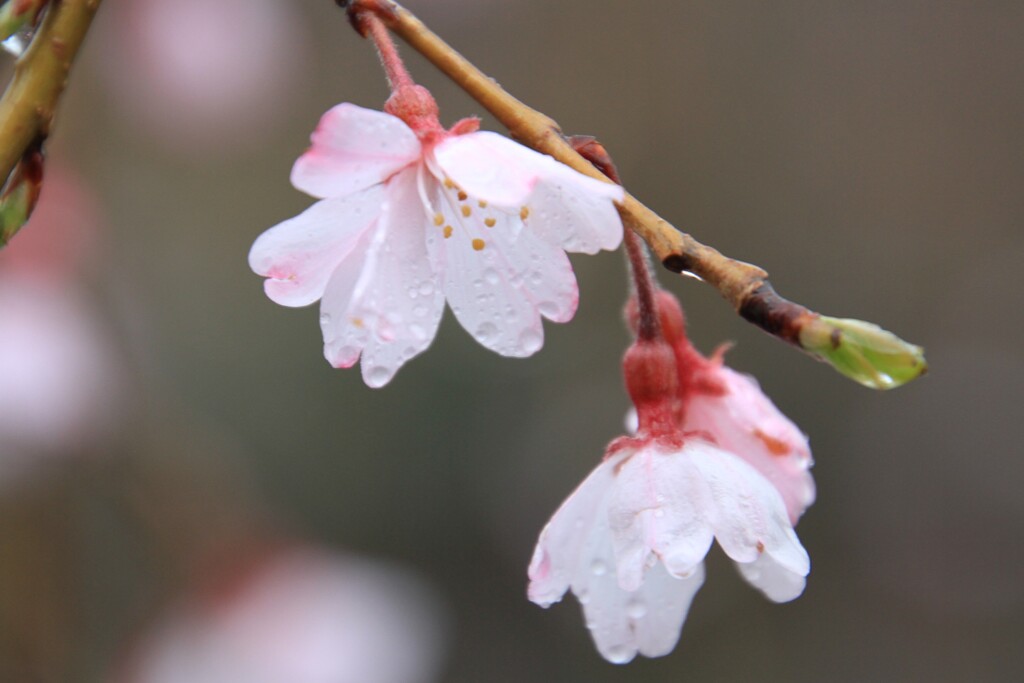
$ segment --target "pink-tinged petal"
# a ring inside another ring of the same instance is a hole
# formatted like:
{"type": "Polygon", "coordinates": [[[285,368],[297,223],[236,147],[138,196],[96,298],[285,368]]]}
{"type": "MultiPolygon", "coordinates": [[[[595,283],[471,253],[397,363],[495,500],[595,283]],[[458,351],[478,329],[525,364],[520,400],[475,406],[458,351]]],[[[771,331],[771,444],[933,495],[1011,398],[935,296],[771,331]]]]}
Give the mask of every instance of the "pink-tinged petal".
{"type": "Polygon", "coordinates": [[[249,266],[255,273],[269,278],[263,285],[270,300],[285,306],[305,306],[321,298],[328,281],[336,268],[351,252],[362,234],[371,227],[379,215],[384,198],[384,187],[371,187],[361,192],[345,197],[319,201],[301,214],[269,229],[257,238],[249,253],[249,266]]]}
{"type": "Polygon", "coordinates": [[[724,393],[695,393],[687,404],[683,429],[711,433],[721,448],[742,457],[772,483],[783,497],[791,522],[795,523],[815,498],[815,485],[809,470],[812,460],[806,438],[794,424],[779,411],[751,377],[741,374],[712,361],[704,370],[710,380],[724,389],[724,393]]]}
{"type": "Polygon", "coordinates": [[[736,456],[709,444],[692,441],[686,446],[694,465],[702,474],[714,502],[711,521],[716,538],[728,556],[738,563],[754,562],[764,552],[785,568],[804,577],[809,571],[809,559],[792,528],[781,496],[776,488],[750,465],[736,456]]]}
{"type": "Polygon", "coordinates": [[[446,298],[460,324],[485,347],[509,357],[527,357],[543,346],[541,315],[557,321],[569,320],[576,310],[578,291],[571,265],[563,252],[524,230],[518,214],[494,209],[488,202],[480,200],[455,187],[446,188],[428,174],[424,182],[435,215],[428,229],[427,248],[436,271],[441,274],[446,298]]]}
{"type": "Polygon", "coordinates": [[[782,566],[771,556],[765,553],[753,562],[749,563],[737,563],[737,568],[746,581],[758,589],[772,601],[781,603],[793,600],[801,595],[806,583],[805,575],[790,570],[782,566]]]}
{"type": "Polygon", "coordinates": [[[296,161],[291,174],[291,181],[296,188],[316,197],[341,197],[380,183],[420,158],[421,146],[414,132],[401,120],[389,114],[344,103],[334,107],[324,114],[311,137],[312,146],[296,161]]]}
{"type": "Polygon", "coordinates": [[[493,132],[484,131],[449,138],[437,145],[434,151],[434,158],[442,173],[442,181],[447,177],[469,194],[494,204],[506,207],[518,207],[523,204],[541,178],[556,173],[560,164],[547,155],[540,154],[493,132]]]}
{"type": "Polygon", "coordinates": [[[689,576],[708,553],[713,537],[711,527],[705,511],[709,509],[710,499],[700,473],[691,463],[685,452],[665,452],[653,445],[637,452],[621,466],[609,509],[609,516],[616,556],[619,585],[626,591],[636,591],[645,579],[645,572],[657,559],[661,559],[669,572],[677,576],[689,576]]]}
{"type": "Polygon", "coordinates": [[[550,243],[570,252],[594,254],[601,250],[613,250],[618,248],[623,238],[623,224],[614,202],[623,200],[624,193],[621,187],[582,175],[562,165],[557,171],[542,179],[524,204],[527,214],[526,227],[550,243]]]}
{"type": "MultiPolygon", "coordinates": [[[[588,572],[593,573],[594,562],[600,552],[611,552],[610,544],[605,534],[607,530],[607,511],[606,502],[615,479],[614,463],[607,461],[600,464],[564,502],[541,532],[528,572],[530,580],[528,596],[531,601],[545,608],[560,600],[571,584],[581,601],[586,600],[587,580],[588,572]]],[[[605,567],[611,567],[609,559],[605,567]]]]}
{"type": "Polygon", "coordinates": [[[325,340],[325,355],[334,365],[351,366],[361,351],[362,376],[367,385],[375,388],[385,385],[403,364],[426,349],[434,338],[443,311],[444,297],[427,257],[424,247],[425,210],[417,191],[415,167],[402,172],[387,183],[384,210],[364,250],[357,249],[339,268],[324,297],[322,323],[325,340]]]}

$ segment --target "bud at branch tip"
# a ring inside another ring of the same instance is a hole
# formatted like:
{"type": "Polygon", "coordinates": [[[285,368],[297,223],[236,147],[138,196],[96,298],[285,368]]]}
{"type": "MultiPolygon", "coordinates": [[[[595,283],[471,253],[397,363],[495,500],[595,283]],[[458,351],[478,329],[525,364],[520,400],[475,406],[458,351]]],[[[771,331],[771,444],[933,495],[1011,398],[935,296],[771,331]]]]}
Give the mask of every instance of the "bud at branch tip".
{"type": "Polygon", "coordinates": [[[803,326],[799,335],[800,346],[813,355],[829,363],[842,374],[865,386],[876,389],[889,389],[898,387],[924,374],[927,370],[923,349],[904,340],[874,324],[854,319],[841,319],[819,316],[803,326]]]}

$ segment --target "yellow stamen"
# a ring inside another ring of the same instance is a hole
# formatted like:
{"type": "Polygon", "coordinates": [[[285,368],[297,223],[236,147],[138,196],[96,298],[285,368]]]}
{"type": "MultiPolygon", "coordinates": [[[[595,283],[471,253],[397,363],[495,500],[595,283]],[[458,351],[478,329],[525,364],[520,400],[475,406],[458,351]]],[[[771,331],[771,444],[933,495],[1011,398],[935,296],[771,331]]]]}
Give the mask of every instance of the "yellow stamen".
{"type": "Polygon", "coordinates": [[[450,225],[446,225],[443,230],[443,234],[446,239],[451,237],[453,230],[452,226],[450,225]]]}
{"type": "Polygon", "coordinates": [[[444,216],[440,213],[436,213],[433,218],[434,226],[441,226],[444,221],[444,216]]]}
{"type": "Polygon", "coordinates": [[[467,193],[461,190],[460,189],[457,196],[459,201],[465,201],[468,197],[467,193]]]}
{"type": "Polygon", "coordinates": [[[455,185],[451,179],[446,177],[444,181],[444,186],[448,189],[452,189],[456,186],[455,185]]]}
{"type": "Polygon", "coordinates": [[[520,217],[522,220],[526,220],[529,215],[530,212],[528,207],[524,206],[523,206],[520,211],[520,217]]]}
{"type": "Polygon", "coordinates": [[[480,208],[486,208],[488,204],[485,200],[478,200],[478,204],[480,208]]]}
{"type": "Polygon", "coordinates": [[[488,227],[493,227],[496,223],[496,219],[492,217],[489,217],[484,220],[484,224],[488,227]]]}
{"type": "Polygon", "coordinates": [[[471,214],[471,208],[467,205],[463,205],[461,208],[461,212],[464,217],[469,217],[471,214]]]}
{"type": "Polygon", "coordinates": [[[483,250],[485,247],[485,240],[478,238],[472,239],[472,246],[474,250],[479,251],[483,250]]]}

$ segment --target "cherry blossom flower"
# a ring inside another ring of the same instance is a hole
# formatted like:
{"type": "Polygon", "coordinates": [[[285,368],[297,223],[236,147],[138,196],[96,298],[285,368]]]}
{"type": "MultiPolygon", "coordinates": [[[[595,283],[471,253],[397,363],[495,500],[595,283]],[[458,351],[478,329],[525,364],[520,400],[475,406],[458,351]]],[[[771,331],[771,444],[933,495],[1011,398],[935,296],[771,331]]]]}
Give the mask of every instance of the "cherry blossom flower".
{"type": "Polygon", "coordinates": [[[432,595],[416,580],[401,571],[364,560],[334,557],[318,551],[292,550],[271,557],[220,580],[216,591],[199,591],[173,608],[140,640],[112,678],[118,683],[426,683],[435,679],[443,645],[440,615],[432,595]]]}
{"type": "MultiPolygon", "coordinates": [[[[806,436],[774,404],[762,391],[754,378],[728,368],[724,363],[725,346],[721,347],[708,359],[691,344],[686,334],[684,314],[677,300],[663,289],[655,295],[662,332],[675,354],[679,380],[676,413],[683,432],[703,432],[712,436],[718,446],[743,458],[775,486],[784,499],[790,519],[794,524],[815,499],[815,485],[809,469],[813,462],[806,436]]],[[[635,329],[635,308],[628,314],[635,329]]]]}
{"type": "Polygon", "coordinates": [[[622,199],[622,188],[584,176],[553,160],[491,132],[477,132],[476,120],[465,120],[445,132],[436,122],[436,106],[427,91],[414,85],[404,105],[387,107],[399,116],[342,103],[325,113],[312,137],[312,146],[294,165],[291,182],[299,189],[322,199],[303,213],[264,232],[253,246],[248,259],[253,271],[268,278],[264,290],[273,301],[286,306],[305,306],[320,299],[325,358],[336,367],[350,367],[361,359],[363,379],[370,387],[384,386],[404,363],[426,349],[434,339],[446,300],[459,323],[482,345],[506,357],[528,357],[543,345],[542,318],[564,323],[573,317],[578,303],[578,288],[566,251],[591,254],[620,245],[623,226],[612,202],[622,199]]]}
{"type": "MultiPolygon", "coordinates": [[[[613,663],[626,663],[639,654],[651,657],[666,655],[674,648],[694,596],[704,581],[703,560],[715,538],[746,580],[774,602],[787,602],[802,594],[810,562],[793,529],[794,520],[781,489],[771,476],[789,486],[790,462],[777,470],[762,458],[766,442],[742,430],[754,425],[777,429],[780,415],[749,379],[725,374],[715,361],[684,365],[680,360],[680,337],[668,328],[661,339],[637,341],[624,360],[626,383],[638,414],[637,434],[612,441],[603,461],[557,511],[541,533],[528,571],[530,600],[547,608],[571,589],[583,607],[586,623],[602,656],[613,663]],[[712,395],[721,404],[700,405],[712,395]],[[713,380],[715,391],[704,385],[713,380]]],[[[771,434],[793,435],[775,430],[771,434]]]]}

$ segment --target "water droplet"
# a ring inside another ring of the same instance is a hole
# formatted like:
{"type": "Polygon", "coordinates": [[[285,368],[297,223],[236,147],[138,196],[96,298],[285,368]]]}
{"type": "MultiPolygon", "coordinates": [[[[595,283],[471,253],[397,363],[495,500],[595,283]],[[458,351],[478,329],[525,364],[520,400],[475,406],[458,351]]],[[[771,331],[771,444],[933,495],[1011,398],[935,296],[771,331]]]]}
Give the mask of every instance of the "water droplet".
{"type": "Polygon", "coordinates": [[[654,516],[657,518],[662,518],[665,516],[665,512],[663,508],[657,508],[654,512],[654,516]]]}
{"type": "Polygon", "coordinates": [[[476,288],[480,288],[483,286],[483,282],[481,279],[477,279],[473,281],[473,286],[476,288]]]}
{"type": "Polygon", "coordinates": [[[505,314],[505,318],[506,322],[510,323],[514,323],[518,317],[518,312],[512,307],[510,306],[506,308],[505,314]]]}
{"type": "Polygon", "coordinates": [[[4,50],[16,58],[20,58],[31,42],[34,29],[30,24],[24,26],[1,43],[4,50]]]}
{"type": "Polygon", "coordinates": [[[426,338],[426,332],[424,328],[420,325],[415,323],[410,325],[409,329],[414,338],[418,340],[422,340],[426,338]]]}
{"type": "Polygon", "coordinates": [[[519,338],[519,346],[526,352],[532,354],[539,350],[543,345],[543,337],[541,332],[529,329],[522,332],[519,338]]]}
{"type": "Polygon", "coordinates": [[[419,294],[425,297],[434,294],[434,286],[432,282],[427,281],[420,284],[419,289],[419,294]]]}
{"type": "Polygon", "coordinates": [[[321,326],[328,326],[331,322],[331,318],[330,314],[324,313],[320,315],[320,322],[321,326]]]}
{"type": "Polygon", "coordinates": [[[356,358],[360,355],[360,349],[352,346],[342,346],[337,352],[337,362],[346,366],[349,366],[354,363],[356,358]]]}
{"type": "Polygon", "coordinates": [[[387,342],[394,340],[396,335],[394,323],[387,319],[381,319],[378,324],[377,329],[377,335],[382,341],[387,342]]]}
{"type": "Polygon", "coordinates": [[[489,284],[494,285],[499,284],[500,279],[499,275],[496,270],[488,268],[484,273],[484,278],[489,284]]]}
{"type": "Polygon", "coordinates": [[[529,276],[530,282],[534,285],[540,285],[543,281],[543,276],[539,271],[535,270],[530,272],[529,276]]]}
{"type": "Polygon", "coordinates": [[[546,301],[539,304],[538,309],[541,315],[550,319],[556,317],[559,311],[559,306],[555,303],[550,301],[546,301]]]}
{"type": "Polygon", "coordinates": [[[628,616],[635,619],[639,619],[645,617],[647,613],[647,606],[642,602],[635,600],[627,604],[627,612],[628,616]]]}
{"type": "Polygon", "coordinates": [[[590,599],[590,595],[588,589],[580,589],[576,594],[578,602],[582,605],[586,605],[590,599]]]}
{"type": "Polygon", "coordinates": [[[419,304],[414,307],[413,312],[416,317],[423,317],[427,315],[428,311],[427,306],[419,304]]]}
{"type": "Polygon", "coordinates": [[[388,382],[394,374],[391,369],[381,366],[374,366],[367,374],[366,379],[368,384],[372,387],[378,387],[382,386],[388,382]]]}
{"type": "Polygon", "coordinates": [[[493,324],[488,322],[480,325],[477,329],[474,335],[481,343],[485,343],[491,341],[493,337],[497,335],[499,329],[493,324]]]}
{"type": "Polygon", "coordinates": [[[624,645],[617,645],[608,649],[608,650],[605,654],[606,659],[612,663],[619,664],[623,664],[629,662],[632,658],[634,653],[631,649],[624,645]]]}
{"type": "Polygon", "coordinates": [[[608,566],[603,560],[597,559],[592,562],[590,569],[592,573],[596,576],[602,576],[606,574],[608,570],[608,566]]]}
{"type": "Polygon", "coordinates": [[[415,287],[409,287],[407,290],[407,296],[411,299],[416,299],[419,295],[419,290],[415,287]]]}

